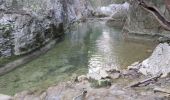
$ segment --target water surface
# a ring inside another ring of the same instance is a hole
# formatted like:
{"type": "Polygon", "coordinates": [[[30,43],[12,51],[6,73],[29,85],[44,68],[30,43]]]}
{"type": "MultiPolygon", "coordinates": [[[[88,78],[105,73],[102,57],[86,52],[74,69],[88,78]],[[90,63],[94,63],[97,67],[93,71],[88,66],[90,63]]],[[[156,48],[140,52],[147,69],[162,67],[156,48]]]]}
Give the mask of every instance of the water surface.
{"type": "Polygon", "coordinates": [[[87,23],[81,23],[73,27],[71,31],[66,33],[64,40],[59,43],[51,50],[45,54],[25,65],[20,67],[13,71],[5,75],[0,77],[0,93],[13,95],[11,94],[25,90],[39,90],[44,89],[51,85],[56,84],[59,82],[68,80],[75,73],[78,75],[82,74],[86,74],[88,72],[88,68],[95,67],[110,67],[120,69],[126,68],[129,65],[136,61],[140,61],[146,58],[151,54],[146,51],[154,49],[155,45],[150,39],[146,39],[139,37],[134,37],[126,34],[122,34],[120,29],[106,26],[103,22],[89,22],[87,23]]]}

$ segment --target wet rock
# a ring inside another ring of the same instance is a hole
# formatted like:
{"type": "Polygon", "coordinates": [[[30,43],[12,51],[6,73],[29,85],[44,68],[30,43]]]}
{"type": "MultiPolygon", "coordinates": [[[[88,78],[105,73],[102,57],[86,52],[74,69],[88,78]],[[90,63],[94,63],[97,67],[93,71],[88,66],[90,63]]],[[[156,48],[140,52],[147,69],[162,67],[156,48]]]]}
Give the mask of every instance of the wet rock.
{"type": "Polygon", "coordinates": [[[135,69],[136,69],[136,70],[140,68],[140,62],[134,62],[132,65],[128,66],[128,70],[135,69]]]}
{"type": "Polygon", "coordinates": [[[87,76],[85,75],[80,75],[82,76],[78,76],[78,81],[81,82],[88,80],[87,76]]]}
{"type": "Polygon", "coordinates": [[[159,43],[163,43],[166,42],[170,43],[170,38],[166,37],[159,37],[158,40],[159,43]]]}
{"type": "Polygon", "coordinates": [[[101,68],[92,68],[94,69],[91,68],[88,73],[87,75],[88,79],[92,79],[99,80],[103,78],[109,77],[109,75],[106,70],[107,69],[101,68]]]}
{"type": "MultiPolygon", "coordinates": [[[[70,84],[62,83],[55,86],[49,88],[43,93],[40,96],[41,99],[35,98],[36,97],[40,97],[35,95],[37,94],[29,93],[25,92],[24,94],[20,93],[20,95],[24,95],[19,97],[24,97],[25,98],[18,99],[13,99],[15,100],[27,100],[25,99],[26,97],[30,99],[26,99],[29,100],[71,100],[78,97],[82,97],[81,94],[82,94],[84,90],[88,92],[80,99],[91,100],[114,100],[112,99],[119,100],[120,98],[123,100],[168,100],[161,96],[162,95],[155,94],[152,92],[145,92],[145,93],[138,91],[133,90],[135,89],[128,88],[130,89],[125,89],[123,88],[119,85],[112,85],[111,87],[103,88],[105,87],[99,88],[92,88],[88,86],[90,85],[80,83],[70,84]],[[42,96],[43,95],[45,96],[42,96]]],[[[101,80],[101,84],[106,85],[107,83],[107,82],[103,80],[105,79],[101,80]]]]}
{"type": "Polygon", "coordinates": [[[112,4],[108,6],[104,7],[97,8],[94,15],[98,17],[112,17],[114,19],[121,19],[127,16],[127,12],[129,8],[129,4],[126,2],[123,4],[112,4]]]}
{"type": "Polygon", "coordinates": [[[0,56],[9,56],[26,54],[35,50],[43,46],[51,41],[51,40],[56,38],[62,35],[65,27],[67,27],[69,24],[82,18],[85,18],[90,16],[92,8],[87,0],[70,0],[66,2],[62,0],[40,0],[42,1],[36,0],[1,0],[0,5],[1,10],[0,25],[0,56]]]}
{"type": "Polygon", "coordinates": [[[154,52],[153,51],[149,49],[145,52],[150,53],[154,52]]]}
{"type": "Polygon", "coordinates": [[[0,95],[0,100],[12,100],[12,97],[7,95],[1,94],[0,95]]]}
{"type": "Polygon", "coordinates": [[[169,44],[165,43],[161,44],[159,44],[154,51],[151,56],[142,62],[140,68],[139,67],[139,72],[140,72],[145,75],[149,75],[154,76],[160,73],[163,73],[163,77],[165,77],[170,71],[170,48],[169,44]]]}
{"type": "Polygon", "coordinates": [[[111,80],[109,79],[100,79],[102,80],[98,80],[98,83],[99,87],[104,87],[111,86],[111,80]]]}
{"type": "Polygon", "coordinates": [[[124,78],[128,78],[133,79],[138,78],[142,75],[137,71],[139,70],[132,69],[130,70],[124,70],[121,72],[121,76],[124,78]]]}
{"type": "Polygon", "coordinates": [[[111,79],[117,79],[122,75],[119,73],[114,73],[109,75],[111,79]]]}
{"type": "Polygon", "coordinates": [[[112,71],[108,71],[109,76],[108,77],[112,79],[118,79],[121,75],[120,71],[114,70],[110,70],[112,71]]]}

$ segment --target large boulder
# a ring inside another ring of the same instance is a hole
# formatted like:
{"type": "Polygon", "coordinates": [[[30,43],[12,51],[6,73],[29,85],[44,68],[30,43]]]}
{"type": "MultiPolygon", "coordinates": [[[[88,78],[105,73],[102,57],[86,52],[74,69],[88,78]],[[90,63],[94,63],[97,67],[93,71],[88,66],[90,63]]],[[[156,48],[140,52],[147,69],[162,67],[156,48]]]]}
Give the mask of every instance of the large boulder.
{"type": "Polygon", "coordinates": [[[38,48],[39,48],[47,43],[51,40],[59,36],[63,33],[65,27],[70,23],[74,21],[76,21],[82,18],[87,17],[91,14],[92,9],[88,1],[84,0],[32,0],[0,0],[0,57],[3,56],[21,55],[24,54],[31,52],[38,48]]]}
{"type": "MultiPolygon", "coordinates": [[[[163,35],[167,37],[170,37],[169,32],[163,29],[159,23],[153,15],[141,7],[137,1],[138,0],[129,0],[130,6],[127,20],[126,25],[124,28],[126,31],[129,31],[129,33],[141,34],[144,35],[142,34],[155,35],[163,35]]],[[[170,21],[170,12],[169,12],[165,2],[163,1],[165,0],[143,0],[149,5],[154,6],[158,8],[162,15],[166,17],[166,19],[169,19],[170,21]]]]}
{"type": "Polygon", "coordinates": [[[138,71],[145,75],[149,75],[153,76],[157,75],[161,73],[163,73],[163,77],[167,76],[168,73],[169,75],[170,69],[170,48],[169,44],[165,43],[161,44],[159,44],[154,51],[150,57],[145,60],[142,63],[135,65],[134,69],[135,68],[140,70],[138,71]]]}
{"type": "Polygon", "coordinates": [[[124,4],[111,4],[108,6],[101,7],[97,8],[95,12],[95,16],[96,16],[103,17],[101,16],[112,17],[114,19],[121,19],[127,16],[127,14],[129,7],[129,3],[125,2],[124,4]]]}

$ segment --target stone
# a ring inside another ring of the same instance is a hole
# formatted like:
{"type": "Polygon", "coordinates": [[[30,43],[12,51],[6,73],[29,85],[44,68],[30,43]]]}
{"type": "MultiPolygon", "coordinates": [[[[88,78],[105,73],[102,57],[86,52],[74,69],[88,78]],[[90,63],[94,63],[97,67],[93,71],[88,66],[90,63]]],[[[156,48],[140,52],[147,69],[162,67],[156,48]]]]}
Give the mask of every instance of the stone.
{"type": "Polygon", "coordinates": [[[167,37],[159,37],[158,40],[159,43],[170,42],[170,39],[167,37]]]}
{"type": "Polygon", "coordinates": [[[70,0],[66,2],[62,0],[15,0],[15,3],[13,2],[14,0],[1,0],[0,5],[1,12],[0,16],[0,56],[6,56],[21,55],[29,53],[43,46],[49,42],[53,39],[57,38],[61,35],[63,34],[65,28],[67,28],[70,23],[80,20],[81,18],[85,18],[90,16],[93,9],[92,8],[87,0],[70,0]]]}
{"type": "Polygon", "coordinates": [[[149,75],[154,76],[160,73],[163,73],[163,77],[165,77],[170,71],[170,48],[169,44],[165,43],[161,44],[159,44],[154,51],[151,56],[142,62],[140,68],[139,67],[139,72],[140,72],[145,75],[149,75]]]}
{"type": "Polygon", "coordinates": [[[7,95],[1,94],[0,95],[0,100],[12,100],[12,97],[7,95]]]}
{"type": "Polygon", "coordinates": [[[32,92],[28,91],[24,91],[20,93],[18,93],[14,96],[14,100],[43,100],[41,99],[40,98],[40,97],[36,95],[32,92]]]}
{"type": "Polygon", "coordinates": [[[129,66],[128,65],[128,70],[135,69],[139,69],[140,65],[140,62],[134,62],[134,63],[129,66]]]}
{"type": "Polygon", "coordinates": [[[78,81],[81,82],[88,80],[87,76],[85,75],[80,75],[82,76],[78,76],[78,81]]]}
{"type": "Polygon", "coordinates": [[[109,74],[109,77],[112,79],[117,79],[122,75],[119,73],[111,73],[113,74],[109,74]]]}
{"type": "Polygon", "coordinates": [[[125,2],[124,4],[111,4],[108,6],[101,7],[97,8],[94,15],[98,17],[112,17],[114,19],[122,19],[126,17],[127,15],[127,14],[129,7],[129,3],[125,2]]]}
{"type": "MultiPolygon", "coordinates": [[[[128,17],[126,21],[126,25],[125,25],[124,29],[129,31],[129,33],[132,33],[144,35],[144,34],[147,35],[155,35],[166,36],[166,34],[164,34],[164,30],[156,19],[153,15],[145,10],[140,6],[137,4],[139,3],[134,0],[129,0],[130,5],[129,12],[127,17],[128,17]]],[[[146,0],[146,3],[152,6],[155,6],[161,13],[161,14],[167,18],[167,20],[170,20],[170,13],[168,9],[168,7],[166,7],[166,3],[164,1],[156,0],[146,0]]]]}
{"type": "Polygon", "coordinates": [[[99,87],[104,87],[111,86],[111,80],[109,79],[100,79],[102,80],[98,80],[98,83],[99,87]]]}
{"type": "Polygon", "coordinates": [[[101,68],[94,68],[92,69],[93,68],[89,69],[89,71],[87,75],[88,79],[92,79],[99,80],[103,78],[109,77],[109,75],[105,69],[101,68]]]}

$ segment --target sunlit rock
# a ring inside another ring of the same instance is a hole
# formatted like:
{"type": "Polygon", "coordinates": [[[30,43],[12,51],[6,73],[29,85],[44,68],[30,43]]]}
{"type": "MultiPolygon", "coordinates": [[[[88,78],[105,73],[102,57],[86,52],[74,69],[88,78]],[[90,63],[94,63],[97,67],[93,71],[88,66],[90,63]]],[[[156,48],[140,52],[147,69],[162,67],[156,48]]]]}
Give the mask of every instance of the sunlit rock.
{"type": "Polygon", "coordinates": [[[140,72],[145,75],[149,75],[153,76],[159,74],[159,73],[163,73],[163,77],[167,75],[170,71],[170,48],[169,44],[165,43],[163,44],[159,44],[154,51],[151,56],[142,62],[139,68],[139,72],[140,72]]]}
{"type": "Polygon", "coordinates": [[[87,76],[85,75],[80,75],[82,76],[78,76],[78,81],[81,82],[88,80],[87,76]]]}
{"type": "Polygon", "coordinates": [[[95,16],[104,17],[111,17],[115,19],[120,19],[127,16],[127,13],[129,8],[129,4],[126,2],[123,4],[112,4],[108,6],[102,7],[97,8],[96,13],[95,11],[95,16]]]}
{"type": "Polygon", "coordinates": [[[89,17],[91,13],[92,9],[88,1],[84,0],[67,0],[66,2],[61,0],[1,0],[0,3],[0,11],[1,15],[0,20],[0,57],[3,56],[21,55],[24,54],[31,52],[43,46],[51,41],[51,40],[56,38],[63,34],[64,29],[71,23],[80,19],[83,18],[89,17]]]}
{"type": "Polygon", "coordinates": [[[12,100],[12,97],[7,95],[0,94],[0,100],[12,100]]]}

